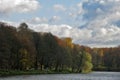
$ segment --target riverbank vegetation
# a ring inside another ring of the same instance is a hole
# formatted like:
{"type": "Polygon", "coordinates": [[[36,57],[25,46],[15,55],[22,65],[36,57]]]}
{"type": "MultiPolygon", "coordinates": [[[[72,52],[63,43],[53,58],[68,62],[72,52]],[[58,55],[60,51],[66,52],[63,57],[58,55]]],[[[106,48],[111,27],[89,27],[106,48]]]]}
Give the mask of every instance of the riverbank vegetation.
{"type": "Polygon", "coordinates": [[[23,73],[27,71],[28,73],[31,71],[37,71],[37,73],[48,73],[63,72],[64,74],[64,71],[68,72],[87,73],[91,71],[92,69],[95,70],[105,70],[109,71],[111,70],[116,71],[120,71],[120,46],[113,48],[93,48],[93,49],[89,47],[80,45],[73,43],[72,44],[72,39],[68,37],[64,38],[58,38],[58,37],[53,35],[50,33],[40,32],[36,32],[28,28],[28,25],[25,23],[21,23],[19,27],[17,28],[16,28],[13,26],[1,22],[0,25],[0,74],[15,74],[14,72],[18,71],[18,74],[23,72],[23,73]],[[13,72],[13,73],[11,72],[12,70],[13,72]]]}
{"type": "Polygon", "coordinates": [[[33,75],[46,74],[66,74],[79,73],[77,72],[72,72],[67,70],[65,71],[56,71],[52,70],[54,71],[50,70],[41,70],[43,71],[39,70],[23,70],[25,71],[21,70],[1,70],[0,72],[0,76],[3,77],[9,76],[22,75],[33,75]]]}

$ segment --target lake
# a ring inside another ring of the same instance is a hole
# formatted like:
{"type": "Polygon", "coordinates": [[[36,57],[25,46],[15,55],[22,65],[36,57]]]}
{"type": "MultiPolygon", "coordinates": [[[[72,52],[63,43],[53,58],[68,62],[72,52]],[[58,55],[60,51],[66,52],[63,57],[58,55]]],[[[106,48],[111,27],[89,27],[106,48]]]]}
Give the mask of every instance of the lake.
{"type": "Polygon", "coordinates": [[[18,76],[4,77],[0,77],[0,80],[120,80],[120,72],[92,72],[88,74],[52,74],[38,75],[26,75],[18,76]]]}

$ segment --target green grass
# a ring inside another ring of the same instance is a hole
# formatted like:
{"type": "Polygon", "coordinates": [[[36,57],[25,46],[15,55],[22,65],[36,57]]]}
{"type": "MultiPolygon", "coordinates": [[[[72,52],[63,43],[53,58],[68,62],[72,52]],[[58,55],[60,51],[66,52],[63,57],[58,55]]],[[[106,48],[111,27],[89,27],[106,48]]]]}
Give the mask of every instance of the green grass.
{"type": "Polygon", "coordinates": [[[80,73],[78,72],[73,72],[70,70],[63,70],[59,71],[51,70],[41,70],[43,71],[39,70],[28,70],[24,71],[18,70],[0,70],[0,77],[8,76],[21,75],[32,75],[45,74],[67,74],[76,73],[80,73]]]}
{"type": "Polygon", "coordinates": [[[35,71],[37,70],[31,71],[21,71],[15,70],[11,70],[9,71],[0,71],[0,76],[6,76],[19,75],[27,75],[32,74],[30,75],[35,74],[41,74],[43,72],[39,71],[35,71]]]}
{"type": "Polygon", "coordinates": [[[0,77],[4,76],[8,76],[19,75],[31,75],[44,74],[65,74],[72,73],[72,72],[65,70],[67,71],[49,71],[51,70],[46,71],[34,70],[26,71],[12,70],[1,70],[0,73],[0,77]]]}

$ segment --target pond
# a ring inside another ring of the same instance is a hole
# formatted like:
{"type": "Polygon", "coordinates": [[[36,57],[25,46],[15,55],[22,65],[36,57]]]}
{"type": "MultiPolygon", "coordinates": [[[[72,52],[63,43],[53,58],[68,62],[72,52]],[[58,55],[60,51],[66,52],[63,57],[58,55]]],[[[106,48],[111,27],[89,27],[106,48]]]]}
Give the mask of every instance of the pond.
{"type": "Polygon", "coordinates": [[[0,77],[0,80],[120,80],[120,72],[92,72],[88,74],[52,74],[38,75],[26,75],[18,76],[4,77],[0,77]]]}

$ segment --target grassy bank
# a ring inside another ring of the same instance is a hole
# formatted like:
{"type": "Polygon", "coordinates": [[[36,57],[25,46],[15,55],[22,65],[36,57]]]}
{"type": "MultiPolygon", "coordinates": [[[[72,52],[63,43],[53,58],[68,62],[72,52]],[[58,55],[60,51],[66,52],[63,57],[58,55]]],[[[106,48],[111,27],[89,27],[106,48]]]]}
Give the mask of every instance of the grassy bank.
{"type": "Polygon", "coordinates": [[[120,68],[113,68],[101,67],[96,67],[91,70],[96,71],[101,71],[114,72],[120,72],[120,68]]]}
{"type": "MultiPolygon", "coordinates": [[[[0,77],[12,76],[19,75],[33,75],[46,74],[67,74],[76,73],[80,73],[78,72],[72,72],[68,70],[60,71],[53,71],[55,70],[51,71],[47,71],[33,70],[26,71],[14,70],[0,70],[0,77]]],[[[95,71],[102,71],[113,72],[111,71],[120,72],[117,70],[108,70],[98,69],[96,70],[92,70],[95,71]]],[[[86,73],[85,72],[85,74],[86,74],[86,73]]]]}
{"type": "Polygon", "coordinates": [[[8,76],[19,75],[31,75],[44,74],[64,74],[73,73],[75,72],[65,71],[41,71],[37,70],[23,71],[13,70],[9,70],[7,71],[0,71],[0,77],[8,76]]]}

